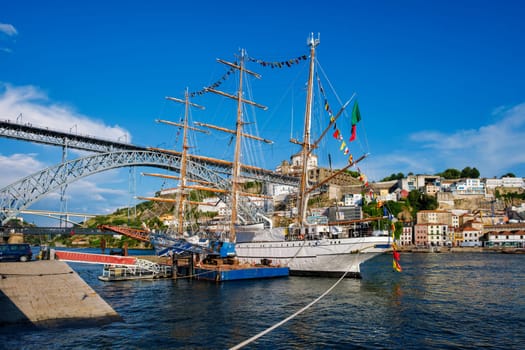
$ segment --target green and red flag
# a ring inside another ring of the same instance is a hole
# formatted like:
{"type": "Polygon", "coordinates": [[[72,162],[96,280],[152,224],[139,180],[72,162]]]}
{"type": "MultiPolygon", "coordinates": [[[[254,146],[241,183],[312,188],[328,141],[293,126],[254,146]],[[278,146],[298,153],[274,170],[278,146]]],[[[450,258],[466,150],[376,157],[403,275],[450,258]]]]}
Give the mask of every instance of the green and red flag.
{"type": "Polygon", "coordinates": [[[354,141],[356,137],[356,127],[357,123],[361,120],[361,118],[360,112],[357,100],[354,104],[352,112],[352,120],[351,134],[350,141],[354,141]]]}

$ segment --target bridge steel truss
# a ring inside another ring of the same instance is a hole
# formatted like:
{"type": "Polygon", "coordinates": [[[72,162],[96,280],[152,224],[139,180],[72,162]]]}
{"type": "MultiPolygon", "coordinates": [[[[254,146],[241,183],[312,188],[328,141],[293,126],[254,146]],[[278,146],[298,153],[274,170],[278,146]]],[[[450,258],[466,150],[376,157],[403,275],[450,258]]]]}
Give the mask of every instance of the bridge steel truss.
{"type": "Polygon", "coordinates": [[[69,133],[31,125],[18,123],[7,120],[0,120],[0,137],[8,138],[56,146],[66,147],[70,149],[76,149],[100,153],[104,153],[122,150],[144,150],[147,148],[126,143],[118,142],[85,135],[69,133]]]}
{"type": "MultiPolygon", "coordinates": [[[[48,194],[79,179],[104,171],[120,167],[143,166],[162,168],[175,171],[180,171],[181,155],[148,150],[128,150],[103,153],[88,156],[68,161],[32,174],[0,190],[0,222],[3,224],[21,211],[48,194]]],[[[207,181],[222,189],[229,189],[231,185],[229,177],[224,175],[232,168],[226,165],[202,163],[190,160],[187,164],[189,178],[207,181]]],[[[275,183],[296,186],[298,180],[288,177],[284,177],[274,173],[260,173],[244,168],[242,176],[266,183],[275,183]]],[[[239,216],[254,221],[258,220],[257,207],[246,199],[241,203],[239,216]]],[[[221,195],[221,199],[227,203],[231,202],[228,195],[221,195]]]]}

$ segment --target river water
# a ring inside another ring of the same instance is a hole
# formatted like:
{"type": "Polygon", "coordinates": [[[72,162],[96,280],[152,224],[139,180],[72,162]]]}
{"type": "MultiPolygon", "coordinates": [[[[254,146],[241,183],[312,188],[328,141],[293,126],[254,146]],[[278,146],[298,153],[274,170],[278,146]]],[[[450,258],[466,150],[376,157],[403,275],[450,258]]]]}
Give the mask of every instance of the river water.
{"type": "MultiPolygon", "coordinates": [[[[485,253],[442,253],[438,254],[408,253],[401,255],[402,273],[392,272],[390,255],[379,256],[362,265],[363,279],[345,279],[318,302],[304,312],[248,345],[244,349],[525,349],[525,255],[485,253]]],[[[217,283],[188,280],[172,280],[104,282],[98,280],[102,266],[71,263],[72,268],[90,285],[123,317],[124,321],[97,327],[91,327],[33,330],[12,326],[0,328],[0,349],[227,349],[240,343],[292,315],[327,291],[338,279],[293,277],[264,280],[217,283]]]]}

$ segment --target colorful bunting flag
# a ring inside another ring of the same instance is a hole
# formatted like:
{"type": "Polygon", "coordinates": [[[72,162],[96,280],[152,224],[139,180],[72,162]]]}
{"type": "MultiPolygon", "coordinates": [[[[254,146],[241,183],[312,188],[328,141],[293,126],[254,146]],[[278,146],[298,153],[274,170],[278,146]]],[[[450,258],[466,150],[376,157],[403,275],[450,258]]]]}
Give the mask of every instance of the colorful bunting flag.
{"type": "Polygon", "coordinates": [[[398,261],[394,260],[393,261],[393,266],[394,270],[398,272],[402,272],[402,269],[398,261]]]}
{"type": "Polygon", "coordinates": [[[393,252],[393,256],[394,260],[399,261],[400,259],[400,253],[398,251],[394,250],[393,252]]]}
{"type": "MultiPolygon", "coordinates": [[[[221,85],[223,81],[225,81],[228,77],[228,76],[232,74],[235,68],[232,67],[218,80],[212,84],[198,91],[193,92],[189,93],[190,98],[191,97],[195,97],[197,95],[202,95],[206,93],[207,93],[209,88],[213,88],[215,89],[221,85]]],[[[234,63],[237,64],[237,62],[234,63]]]]}
{"type": "Polygon", "coordinates": [[[361,119],[360,111],[358,106],[358,102],[356,101],[354,104],[352,112],[352,120],[351,135],[350,140],[351,142],[355,140],[356,138],[356,126],[357,124],[361,119]]]}
{"type": "Polygon", "coordinates": [[[302,56],[284,61],[278,61],[270,62],[250,57],[246,57],[249,61],[257,63],[264,67],[277,68],[281,68],[285,66],[287,67],[291,67],[293,65],[298,64],[303,60],[307,60],[308,57],[306,55],[302,55],[302,56]]]}
{"type": "Polygon", "coordinates": [[[352,125],[351,130],[351,136],[349,140],[351,142],[355,140],[356,136],[356,125],[352,125]]]}
{"type": "MultiPolygon", "coordinates": [[[[317,80],[319,87],[319,89],[323,96],[324,100],[324,108],[329,114],[330,121],[333,125],[334,130],[333,135],[334,139],[341,141],[340,147],[340,151],[342,151],[345,156],[349,154],[350,151],[345,142],[342,134],[338,128],[335,122],[335,118],[332,112],[329,104],[325,94],[319,77],[317,75],[317,80]]],[[[352,115],[352,134],[350,138],[350,142],[355,140],[356,136],[356,125],[361,119],[360,113],[358,105],[356,101],[353,108],[352,115]]],[[[348,159],[349,163],[352,164],[353,162],[353,157],[351,154],[348,159]]],[[[368,187],[368,182],[366,179],[362,182],[368,187]]]]}
{"type": "Polygon", "coordinates": [[[395,226],[394,222],[391,222],[392,241],[393,259],[393,269],[398,272],[402,272],[402,268],[400,264],[400,254],[397,250],[396,238],[395,231],[395,226]]]}
{"type": "Polygon", "coordinates": [[[360,111],[359,110],[358,103],[357,100],[354,104],[352,112],[352,125],[356,125],[361,119],[360,111]]]}

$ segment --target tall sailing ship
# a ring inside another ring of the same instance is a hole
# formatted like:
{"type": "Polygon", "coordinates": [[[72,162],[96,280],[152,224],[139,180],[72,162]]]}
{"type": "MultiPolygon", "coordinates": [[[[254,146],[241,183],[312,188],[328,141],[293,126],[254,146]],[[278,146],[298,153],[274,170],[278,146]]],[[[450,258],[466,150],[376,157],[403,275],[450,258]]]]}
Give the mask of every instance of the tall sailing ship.
{"type": "MultiPolygon", "coordinates": [[[[243,74],[249,74],[258,78],[258,74],[246,69],[245,64],[246,57],[244,49],[237,64],[219,60],[220,62],[239,72],[239,82],[237,95],[231,95],[208,87],[206,92],[212,92],[233,99],[237,101],[237,117],[235,130],[228,130],[207,124],[197,122],[198,126],[229,132],[235,136],[235,152],[232,164],[231,185],[229,192],[231,211],[230,223],[227,234],[222,245],[232,247],[231,255],[235,255],[239,262],[253,264],[270,264],[289,267],[290,274],[303,276],[360,277],[360,264],[390,249],[392,243],[389,235],[379,231],[379,233],[362,232],[350,234],[336,225],[331,225],[327,222],[312,222],[308,217],[308,196],[337,175],[355,165],[366,157],[366,154],[356,160],[350,159],[347,165],[322,182],[311,184],[308,180],[308,163],[321,140],[333,126],[351,100],[344,104],[339,113],[331,117],[330,122],[317,141],[311,141],[312,108],[316,70],[316,49],[320,42],[312,33],[308,40],[310,50],[303,137],[300,141],[293,139],[292,142],[300,146],[301,167],[297,195],[297,214],[289,227],[275,227],[271,225],[239,223],[237,209],[240,196],[254,196],[244,193],[240,187],[241,169],[240,151],[242,139],[246,137],[268,143],[272,141],[244,133],[243,128],[244,123],[242,109],[245,103],[265,110],[265,107],[243,97],[243,74]]],[[[185,172],[186,151],[188,147],[184,143],[183,152],[183,163],[181,163],[181,194],[178,200],[179,232],[178,239],[182,238],[184,199],[183,190],[204,188],[186,185],[185,172]]],[[[160,241],[158,236],[153,243],[158,246],[161,242],[165,245],[176,244],[163,237],[160,241]]],[[[186,104],[186,110],[191,105],[186,92],[186,99],[178,101],[186,104]]],[[[185,122],[184,129],[184,136],[189,125],[185,122]]],[[[267,218],[267,222],[271,223],[271,219],[267,218]]]]}

